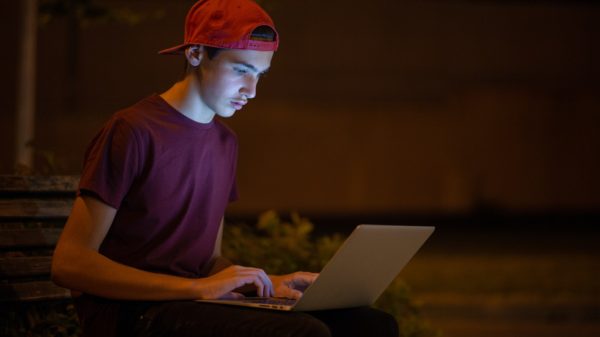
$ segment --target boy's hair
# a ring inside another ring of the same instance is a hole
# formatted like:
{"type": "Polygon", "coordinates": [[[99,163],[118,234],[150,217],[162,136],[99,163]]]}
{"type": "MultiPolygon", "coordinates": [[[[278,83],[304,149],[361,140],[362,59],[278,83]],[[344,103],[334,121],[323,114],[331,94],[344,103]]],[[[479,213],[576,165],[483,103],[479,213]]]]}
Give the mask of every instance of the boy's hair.
{"type": "MultiPolygon", "coordinates": [[[[253,30],[250,36],[250,40],[259,41],[274,42],[276,38],[276,33],[271,27],[267,26],[260,26],[253,30]]],[[[213,59],[219,52],[226,48],[220,48],[208,46],[204,46],[207,52],[208,59],[213,59]]]]}

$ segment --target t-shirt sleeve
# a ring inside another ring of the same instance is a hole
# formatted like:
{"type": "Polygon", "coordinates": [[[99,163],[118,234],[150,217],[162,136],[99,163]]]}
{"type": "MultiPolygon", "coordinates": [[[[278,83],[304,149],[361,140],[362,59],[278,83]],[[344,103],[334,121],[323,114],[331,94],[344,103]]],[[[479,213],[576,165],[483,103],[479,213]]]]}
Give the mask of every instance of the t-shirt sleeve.
{"type": "Polygon", "coordinates": [[[139,171],[140,161],[139,140],[134,131],[128,123],[122,119],[114,118],[106,124],[102,130],[94,138],[86,151],[83,170],[79,186],[79,194],[91,194],[112,207],[119,208],[139,171]]]}
{"type": "Polygon", "coordinates": [[[229,198],[229,202],[233,202],[238,200],[239,198],[239,193],[237,188],[237,184],[235,178],[234,179],[230,193],[229,198]]]}
{"type": "Polygon", "coordinates": [[[238,189],[236,175],[237,177],[237,164],[238,152],[237,139],[238,138],[234,137],[234,143],[235,145],[234,150],[232,154],[233,155],[232,160],[233,165],[232,176],[232,180],[231,189],[229,195],[229,201],[230,203],[238,200],[239,198],[239,193],[238,189]]]}

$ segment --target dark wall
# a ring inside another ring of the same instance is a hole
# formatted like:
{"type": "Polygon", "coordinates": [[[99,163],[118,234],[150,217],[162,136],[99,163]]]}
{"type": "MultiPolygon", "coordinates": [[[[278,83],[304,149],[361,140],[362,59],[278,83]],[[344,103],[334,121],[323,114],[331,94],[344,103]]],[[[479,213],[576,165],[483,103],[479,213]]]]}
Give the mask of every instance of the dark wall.
{"type": "MultiPolygon", "coordinates": [[[[535,1],[367,1],[358,5],[348,1],[266,1],[283,39],[269,74],[260,85],[257,99],[227,122],[238,132],[241,144],[239,179],[242,199],[232,207],[232,212],[251,213],[272,208],[328,213],[364,212],[463,211],[486,205],[514,210],[597,209],[600,205],[600,172],[598,127],[600,120],[599,71],[600,6],[585,2],[535,1]]],[[[81,29],[76,40],[75,85],[76,100],[69,100],[69,40],[66,20],[53,21],[39,29],[36,147],[40,153],[53,160],[50,166],[38,157],[38,170],[52,170],[58,173],[77,173],[86,144],[111,113],[151,93],[165,90],[180,76],[183,64],[178,57],[157,56],[156,51],[180,42],[183,20],[191,1],[153,1],[105,1],[115,8],[129,8],[148,17],[134,26],[116,23],[93,24],[81,29]]],[[[8,74],[2,84],[2,174],[12,171],[13,147],[15,52],[3,53],[2,72],[8,74]]],[[[3,31],[18,29],[18,6],[2,4],[3,31]]],[[[16,34],[3,33],[9,46],[17,46],[16,34]]]]}

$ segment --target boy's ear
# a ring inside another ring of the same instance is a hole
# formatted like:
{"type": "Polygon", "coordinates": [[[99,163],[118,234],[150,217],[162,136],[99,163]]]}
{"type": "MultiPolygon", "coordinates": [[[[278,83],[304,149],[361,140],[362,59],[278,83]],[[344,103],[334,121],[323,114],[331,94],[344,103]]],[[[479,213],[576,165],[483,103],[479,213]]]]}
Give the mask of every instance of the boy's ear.
{"type": "Polygon", "coordinates": [[[185,55],[190,66],[195,67],[197,67],[200,63],[202,59],[203,53],[203,46],[199,45],[193,45],[185,49],[185,55]]]}

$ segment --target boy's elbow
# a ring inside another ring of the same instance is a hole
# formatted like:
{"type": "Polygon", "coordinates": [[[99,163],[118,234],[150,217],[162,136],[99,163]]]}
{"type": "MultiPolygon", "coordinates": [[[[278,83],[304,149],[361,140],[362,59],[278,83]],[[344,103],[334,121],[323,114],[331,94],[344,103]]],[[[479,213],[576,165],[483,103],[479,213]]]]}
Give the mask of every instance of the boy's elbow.
{"type": "Polygon", "coordinates": [[[54,253],[52,259],[50,275],[51,281],[57,285],[66,288],[73,288],[70,281],[73,270],[74,264],[68,261],[68,256],[57,249],[54,253]]]}
{"type": "Polygon", "coordinates": [[[64,287],[65,283],[64,281],[65,277],[65,273],[63,265],[64,265],[60,258],[59,259],[55,253],[52,259],[50,275],[51,281],[56,284],[64,287]]]}

